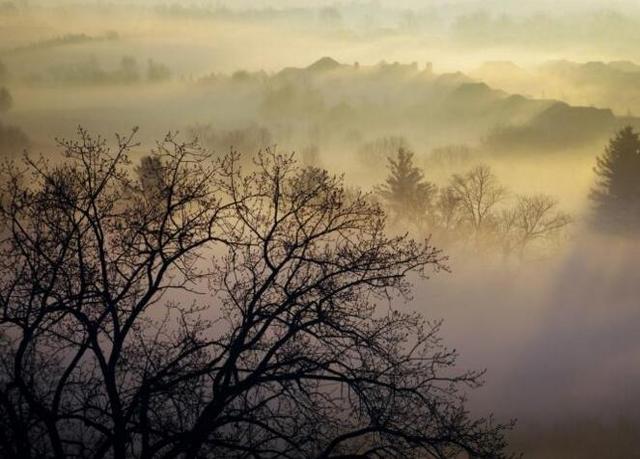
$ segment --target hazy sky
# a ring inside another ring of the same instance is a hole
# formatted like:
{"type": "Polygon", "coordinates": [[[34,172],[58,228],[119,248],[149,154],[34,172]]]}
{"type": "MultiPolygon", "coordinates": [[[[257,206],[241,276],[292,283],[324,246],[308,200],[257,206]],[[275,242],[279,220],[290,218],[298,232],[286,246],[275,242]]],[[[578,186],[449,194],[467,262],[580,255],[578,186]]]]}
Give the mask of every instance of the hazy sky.
{"type": "MultiPolygon", "coordinates": [[[[188,0],[184,1],[160,0],[93,0],[85,3],[109,3],[150,4],[154,5],[165,4],[172,4],[210,6],[222,6],[235,9],[262,8],[337,7],[356,5],[367,6],[365,5],[391,7],[399,9],[409,8],[416,9],[435,7],[480,9],[497,13],[504,12],[510,13],[539,11],[558,12],[573,10],[584,11],[585,8],[603,8],[607,9],[632,8],[637,10],[640,6],[635,0],[543,0],[527,1],[505,0],[348,0],[344,1],[326,0],[188,0]]],[[[32,4],[60,4],[83,3],[76,0],[40,0],[28,2],[32,4]]]]}

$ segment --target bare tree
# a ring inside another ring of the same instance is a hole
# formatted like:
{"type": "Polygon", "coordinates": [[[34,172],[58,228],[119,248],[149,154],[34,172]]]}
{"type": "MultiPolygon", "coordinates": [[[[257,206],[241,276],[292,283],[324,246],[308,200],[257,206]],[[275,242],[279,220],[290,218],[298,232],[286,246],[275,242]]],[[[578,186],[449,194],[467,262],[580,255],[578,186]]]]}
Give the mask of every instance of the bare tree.
{"type": "Polygon", "coordinates": [[[362,144],[357,151],[357,158],[365,167],[374,169],[378,168],[380,164],[388,160],[389,157],[395,157],[400,149],[407,151],[412,150],[406,138],[399,136],[385,136],[362,144]]]}
{"type": "Polygon", "coordinates": [[[78,140],[61,142],[67,160],[55,165],[28,159],[26,169],[11,164],[5,169],[1,202],[0,315],[0,454],[6,457],[317,457],[454,457],[465,452],[475,457],[504,458],[503,427],[472,416],[464,409],[462,387],[479,385],[480,373],[455,370],[455,352],[445,348],[437,335],[439,324],[391,307],[393,299],[410,294],[409,274],[422,277],[446,267],[441,253],[428,244],[385,235],[385,214],[362,193],[346,194],[340,180],[319,169],[297,167],[291,157],[268,152],[257,157],[257,171],[247,175],[238,170],[235,154],[213,163],[196,144],[179,143],[169,134],[142,167],[158,179],[133,172],[126,155],[133,145],[132,137],[120,138],[116,151],[81,130],[78,140]]]}
{"type": "Polygon", "coordinates": [[[460,222],[460,197],[450,186],[442,189],[438,195],[436,206],[439,213],[439,224],[445,231],[454,231],[460,222]]]}
{"type": "Polygon", "coordinates": [[[504,255],[516,253],[522,257],[527,249],[536,242],[538,249],[548,248],[571,222],[571,217],[558,209],[558,200],[544,194],[520,195],[510,198],[507,189],[501,186],[489,168],[481,165],[472,169],[464,175],[454,175],[449,186],[440,190],[435,205],[434,233],[441,241],[454,242],[463,241],[468,242],[470,238],[474,248],[501,248],[504,255]]]}
{"type": "Polygon", "coordinates": [[[226,130],[217,128],[211,124],[202,125],[198,124],[189,128],[189,135],[197,140],[204,147],[215,153],[220,157],[224,157],[230,150],[237,151],[247,152],[254,156],[260,149],[274,144],[273,138],[271,132],[265,127],[253,124],[248,125],[240,128],[226,130]]]}
{"type": "Polygon", "coordinates": [[[560,233],[571,221],[571,217],[567,214],[558,210],[558,201],[551,197],[541,194],[527,196],[518,196],[514,206],[503,211],[501,216],[499,234],[505,253],[516,251],[521,256],[530,244],[541,241],[549,241],[560,233]]]}
{"type": "Polygon", "coordinates": [[[468,165],[474,158],[474,150],[468,146],[463,144],[452,144],[434,148],[426,159],[426,163],[430,166],[442,169],[445,168],[449,169],[458,168],[468,165]]]}
{"type": "Polygon", "coordinates": [[[494,213],[497,205],[506,198],[507,192],[505,188],[500,185],[489,167],[485,165],[481,165],[475,167],[465,174],[461,175],[455,174],[452,178],[450,186],[450,191],[457,199],[462,212],[462,217],[471,227],[476,235],[490,222],[491,217],[494,213]]]}

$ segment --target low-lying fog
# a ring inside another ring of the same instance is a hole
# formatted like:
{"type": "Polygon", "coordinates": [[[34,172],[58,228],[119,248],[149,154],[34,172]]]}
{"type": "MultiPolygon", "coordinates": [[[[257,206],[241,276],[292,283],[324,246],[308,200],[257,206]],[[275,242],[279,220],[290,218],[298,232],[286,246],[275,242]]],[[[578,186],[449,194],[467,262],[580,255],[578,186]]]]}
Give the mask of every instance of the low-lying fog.
{"type": "Polygon", "coordinates": [[[486,386],[471,396],[472,406],[495,411],[501,417],[517,417],[519,422],[514,434],[514,447],[520,447],[528,457],[634,457],[638,426],[638,385],[640,381],[640,344],[636,338],[640,320],[638,308],[638,288],[640,281],[637,265],[640,247],[636,241],[585,238],[571,243],[553,259],[526,263],[510,270],[466,258],[454,258],[452,275],[440,275],[430,283],[417,287],[414,306],[432,316],[445,318],[443,333],[447,342],[459,349],[462,365],[488,369],[486,386]]]}

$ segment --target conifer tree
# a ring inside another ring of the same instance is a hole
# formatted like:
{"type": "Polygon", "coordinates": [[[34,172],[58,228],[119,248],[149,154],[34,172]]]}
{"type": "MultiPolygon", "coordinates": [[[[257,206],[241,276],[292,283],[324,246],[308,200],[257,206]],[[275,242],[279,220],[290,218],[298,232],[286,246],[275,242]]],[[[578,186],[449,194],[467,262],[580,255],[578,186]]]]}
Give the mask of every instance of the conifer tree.
{"type": "Polygon", "coordinates": [[[0,113],[2,113],[6,112],[12,108],[13,104],[13,99],[9,91],[4,87],[0,87],[0,113]]]}
{"type": "Polygon", "coordinates": [[[591,192],[591,198],[594,203],[594,223],[600,228],[618,231],[629,231],[640,227],[640,139],[638,134],[628,125],[618,132],[605,149],[604,154],[597,158],[594,171],[598,178],[595,186],[591,192]]]}
{"type": "Polygon", "coordinates": [[[400,218],[419,219],[425,216],[431,206],[432,199],[436,189],[435,185],[425,180],[423,172],[413,164],[413,153],[404,148],[399,148],[396,158],[388,158],[388,166],[390,173],[385,184],[380,187],[380,193],[394,213],[400,218]]]}

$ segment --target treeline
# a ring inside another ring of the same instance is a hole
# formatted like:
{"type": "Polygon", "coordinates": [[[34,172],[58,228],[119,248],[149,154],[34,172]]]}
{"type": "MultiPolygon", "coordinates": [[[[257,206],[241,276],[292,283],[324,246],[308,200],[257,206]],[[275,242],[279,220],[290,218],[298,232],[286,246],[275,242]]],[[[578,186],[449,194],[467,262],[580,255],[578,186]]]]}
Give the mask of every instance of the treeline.
{"type": "MultiPolygon", "coordinates": [[[[383,203],[396,227],[423,235],[432,234],[441,245],[501,253],[505,256],[536,254],[556,248],[565,235],[573,218],[563,210],[555,197],[543,193],[517,194],[504,186],[488,165],[478,163],[478,152],[465,145],[450,145],[433,149],[429,155],[417,162],[406,138],[389,136],[362,142],[353,151],[360,166],[372,169],[386,160],[388,164],[386,181],[375,188],[374,196],[383,203]],[[443,184],[443,173],[450,174],[443,184]],[[439,185],[434,184],[436,175],[439,185]],[[432,173],[429,178],[424,171],[432,173]]],[[[640,137],[630,126],[619,131],[596,162],[595,171],[597,179],[590,194],[591,204],[584,219],[590,228],[600,231],[633,234],[640,226],[640,137]]],[[[208,125],[195,125],[187,132],[209,151],[222,155],[232,151],[239,151],[248,157],[274,144],[276,138],[297,141],[286,136],[286,129],[273,131],[263,125],[252,124],[234,129],[223,129],[208,125]]],[[[307,139],[306,145],[298,149],[298,157],[304,166],[321,167],[325,165],[319,145],[307,139]]]]}
{"type": "Polygon", "coordinates": [[[384,184],[377,187],[377,193],[394,218],[397,226],[404,228],[408,225],[416,231],[432,234],[441,244],[458,245],[474,249],[498,249],[505,255],[516,254],[521,256],[534,247],[541,249],[545,248],[559,237],[571,221],[571,217],[559,209],[558,201],[553,197],[543,194],[524,195],[514,194],[501,184],[488,165],[478,165],[461,174],[453,174],[446,185],[439,187],[425,179],[424,172],[414,164],[412,152],[400,147],[395,157],[388,158],[389,174],[384,184]]]}
{"type": "MultiPolygon", "coordinates": [[[[528,252],[539,252],[556,246],[572,219],[567,213],[562,211],[556,199],[543,193],[526,195],[513,193],[501,184],[489,166],[477,164],[477,152],[464,145],[451,145],[433,149],[428,157],[420,162],[435,172],[454,171],[444,185],[438,186],[425,178],[424,170],[415,163],[408,141],[404,137],[392,136],[363,142],[354,151],[360,165],[371,167],[388,161],[388,175],[385,182],[375,188],[374,196],[384,205],[395,226],[422,235],[432,234],[439,244],[477,250],[494,250],[506,256],[514,255],[523,256],[528,252]]],[[[235,151],[241,152],[246,158],[274,144],[276,140],[287,133],[275,133],[263,126],[254,124],[235,129],[223,129],[208,125],[195,125],[188,130],[189,136],[197,140],[203,147],[219,156],[235,151]]],[[[309,141],[306,146],[298,150],[298,158],[304,166],[323,167],[322,156],[317,144],[309,141]]]]}
{"type": "Polygon", "coordinates": [[[215,152],[219,155],[223,155],[229,153],[230,149],[242,152],[248,155],[252,155],[263,149],[273,145],[274,141],[271,131],[262,126],[251,124],[244,127],[233,129],[223,129],[217,128],[209,124],[200,124],[188,128],[188,133],[190,137],[196,138],[203,147],[210,151],[215,152]]]}
{"type": "Polygon", "coordinates": [[[461,73],[434,73],[432,65],[415,63],[407,64],[381,62],[375,65],[345,64],[326,56],[304,68],[287,67],[273,74],[240,70],[231,75],[210,74],[197,79],[198,85],[213,90],[246,94],[251,90],[252,99],[239,102],[254,107],[262,122],[307,127],[322,130],[322,147],[329,143],[347,143],[353,148],[371,131],[398,132],[422,142],[442,142],[454,137],[460,142],[473,142],[487,152],[500,155],[553,153],[574,149],[582,149],[606,139],[611,132],[627,123],[638,124],[638,119],[617,117],[611,110],[569,105],[563,102],[508,94],[473,80],[461,73]]]}
{"type": "Polygon", "coordinates": [[[93,57],[75,62],[63,63],[51,66],[46,71],[35,72],[19,77],[14,76],[12,80],[21,79],[25,84],[36,85],[48,84],[61,85],[87,85],[132,84],[144,82],[154,83],[168,81],[173,76],[169,66],[151,59],[147,60],[146,65],[140,64],[136,58],[129,56],[123,56],[116,67],[110,69],[104,66],[97,58],[93,57]]]}
{"type": "MultiPolygon", "coordinates": [[[[211,124],[196,124],[187,128],[187,133],[189,137],[197,140],[200,145],[220,157],[232,151],[242,152],[241,162],[245,165],[252,165],[252,155],[271,147],[287,145],[293,141],[294,133],[289,126],[277,126],[270,128],[260,124],[251,123],[249,124],[227,129],[217,127],[211,124]]],[[[316,142],[313,141],[316,135],[310,135],[310,138],[296,142],[303,146],[297,150],[299,160],[305,166],[321,167],[323,163],[321,157],[321,152],[316,142]]]]}
{"type": "Polygon", "coordinates": [[[104,34],[99,36],[93,36],[82,33],[72,33],[48,39],[40,40],[23,46],[19,46],[12,49],[8,52],[14,54],[24,52],[29,52],[39,50],[45,50],[56,47],[69,45],[73,45],[105,41],[113,41],[119,39],[119,34],[114,31],[109,31],[104,34]]]}
{"type": "Polygon", "coordinates": [[[590,107],[573,107],[561,101],[553,104],[535,116],[525,124],[515,125],[511,124],[497,126],[489,131],[484,141],[486,148],[501,154],[507,154],[517,151],[524,151],[553,152],[565,149],[585,147],[597,141],[617,127],[622,127],[622,121],[616,117],[610,109],[606,109],[590,107]]]}
{"type": "MultiPolygon", "coordinates": [[[[393,144],[399,146],[396,155],[388,158],[388,175],[384,184],[377,187],[376,192],[393,217],[397,226],[435,235],[440,243],[461,245],[476,249],[499,248],[504,255],[513,254],[523,255],[534,247],[539,249],[551,246],[561,237],[572,220],[571,216],[561,210],[556,199],[545,194],[516,195],[501,184],[488,165],[477,165],[462,173],[452,174],[447,184],[439,187],[427,180],[423,170],[414,164],[414,157],[400,138],[389,138],[369,145],[369,149],[388,147],[393,144]]],[[[596,179],[589,196],[591,204],[587,212],[589,229],[602,233],[635,237],[640,227],[640,135],[628,125],[616,133],[600,156],[596,158],[594,169],[596,179]]],[[[463,149],[449,148],[439,151],[437,157],[463,160],[468,157],[463,149]]]]}

